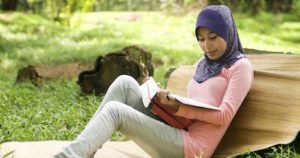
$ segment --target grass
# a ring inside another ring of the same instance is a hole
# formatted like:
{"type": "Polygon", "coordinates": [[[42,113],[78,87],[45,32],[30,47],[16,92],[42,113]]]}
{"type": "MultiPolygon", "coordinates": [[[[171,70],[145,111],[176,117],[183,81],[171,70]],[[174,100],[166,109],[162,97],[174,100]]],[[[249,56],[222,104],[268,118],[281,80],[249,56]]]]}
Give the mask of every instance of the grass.
{"type": "MultiPolygon", "coordinates": [[[[70,80],[62,79],[49,81],[37,87],[29,83],[16,84],[15,81],[18,69],[28,65],[55,64],[74,62],[94,62],[97,56],[118,50],[129,45],[138,44],[150,51],[153,55],[154,63],[161,63],[156,65],[154,78],[165,86],[166,81],[163,77],[168,68],[186,64],[192,64],[202,55],[194,36],[194,26],[196,13],[192,12],[182,16],[172,16],[159,12],[138,12],[134,13],[112,12],[74,14],[66,25],[52,22],[37,15],[17,13],[2,13],[0,17],[0,134],[1,142],[14,141],[27,141],[55,139],[60,140],[72,140],[81,131],[101,101],[102,97],[90,96],[81,96],[79,87],[76,83],[76,77],[70,80]],[[136,17],[136,21],[127,21],[128,17],[136,17]]],[[[235,15],[242,43],[245,48],[250,48],[274,51],[290,52],[300,54],[300,22],[288,21],[281,15],[276,16],[264,13],[252,18],[242,14],[235,15]]],[[[299,157],[298,154],[287,149],[272,152],[274,158],[284,154],[293,154],[299,157]]],[[[123,136],[116,132],[112,139],[118,139],[123,136]]],[[[244,157],[260,157],[251,153],[244,157]]]]}

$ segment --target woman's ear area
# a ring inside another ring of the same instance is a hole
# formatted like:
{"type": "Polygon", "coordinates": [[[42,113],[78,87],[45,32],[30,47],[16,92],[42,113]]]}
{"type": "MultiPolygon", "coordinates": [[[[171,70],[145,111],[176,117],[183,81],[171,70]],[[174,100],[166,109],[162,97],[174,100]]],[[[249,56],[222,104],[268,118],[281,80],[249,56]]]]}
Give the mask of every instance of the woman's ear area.
{"type": "Polygon", "coordinates": [[[199,40],[200,32],[199,31],[200,27],[197,27],[195,30],[195,35],[198,42],[199,40]]]}

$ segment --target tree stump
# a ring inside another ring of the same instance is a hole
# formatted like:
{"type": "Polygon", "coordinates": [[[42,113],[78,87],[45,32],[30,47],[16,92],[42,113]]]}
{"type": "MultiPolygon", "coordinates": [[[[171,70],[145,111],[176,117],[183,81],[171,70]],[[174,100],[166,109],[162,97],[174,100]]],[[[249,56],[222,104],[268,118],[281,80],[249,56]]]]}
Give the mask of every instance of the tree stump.
{"type": "Polygon", "coordinates": [[[110,53],[104,56],[99,56],[95,62],[94,69],[86,71],[81,72],[78,77],[78,83],[81,87],[81,91],[85,94],[90,94],[94,93],[97,95],[105,93],[113,81],[120,75],[126,74],[131,76],[137,80],[141,84],[144,79],[148,76],[153,76],[154,68],[151,60],[153,56],[149,52],[139,46],[133,45],[118,51],[110,53]]]}

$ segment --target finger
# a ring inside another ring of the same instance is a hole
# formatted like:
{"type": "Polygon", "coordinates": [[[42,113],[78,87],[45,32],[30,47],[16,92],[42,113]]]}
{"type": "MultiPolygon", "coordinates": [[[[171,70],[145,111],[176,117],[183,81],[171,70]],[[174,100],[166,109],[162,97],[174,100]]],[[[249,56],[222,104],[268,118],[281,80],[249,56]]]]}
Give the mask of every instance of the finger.
{"type": "Polygon", "coordinates": [[[171,94],[167,91],[165,91],[165,99],[167,102],[168,104],[170,101],[169,94],[171,94]]]}
{"type": "Polygon", "coordinates": [[[171,105],[173,101],[174,102],[173,98],[168,95],[171,93],[167,92],[166,94],[165,101],[166,99],[166,104],[170,105],[170,103],[171,105]]]}
{"type": "Polygon", "coordinates": [[[159,91],[157,94],[158,98],[162,100],[163,98],[163,91],[159,91]]]}
{"type": "Polygon", "coordinates": [[[161,93],[161,98],[160,99],[162,104],[165,104],[166,102],[166,96],[164,92],[161,93]]]}
{"type": "Polygon", "coordinates": [[[171,93],[167,93],[166,98],[169,100],[167,101],[171,101],[171,97],[168,95],[171,93]]]}
{"type": "Polygon", "coordinates": [[[163,93],[163,98],[166,100],[168,100],[168,92],[164,90],[163,93]]]}
{"type": "Polygon", "coordinates": [[[162,88],[161,87],[161,85],[158,81],[157,83],[158,87],[162,88]]]}
{"type": "Polygon", "coordinates": [[[157,93],[159,94],[157,94],[159,98],[161,103],[164,104],[169,104],[169,100],[168,97],[169,92],[167,90],[163,89],[162,89],[157,93]]]}
{"type": "Polygon", "coordinates": [[[161,97],[160,98],[160,102],[163,104],[167,104],[167,99],[165,93],[162,93],[161,97]]]}

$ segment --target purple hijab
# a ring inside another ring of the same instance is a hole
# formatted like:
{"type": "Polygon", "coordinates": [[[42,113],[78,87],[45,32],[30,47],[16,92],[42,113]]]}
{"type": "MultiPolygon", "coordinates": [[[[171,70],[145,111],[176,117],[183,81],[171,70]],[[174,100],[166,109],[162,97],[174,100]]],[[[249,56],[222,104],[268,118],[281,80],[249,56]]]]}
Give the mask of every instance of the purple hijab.
{"type": "MultiPolygon", "coordinates": [[[[206,55],[198,64],[194,78],[198,83],[201,83],[212,77],[216,75],[224,68],[229,68],[238,60],[245,57],[239,38],[238,33],[234,21],[233,17],[229,8],[223,5],[212,5],[204,8],[199,14],[197,19],[195,32],[196,34],[199,27],[205,27],[211,30],[217,34],[224,39],[227,43],[227,48],[223,56],[222,56],[217,60],[214,61],[209,59],[206,55]]],[[[197,34],[196,36],[197,40],[198,40],[197,34]]]]}

